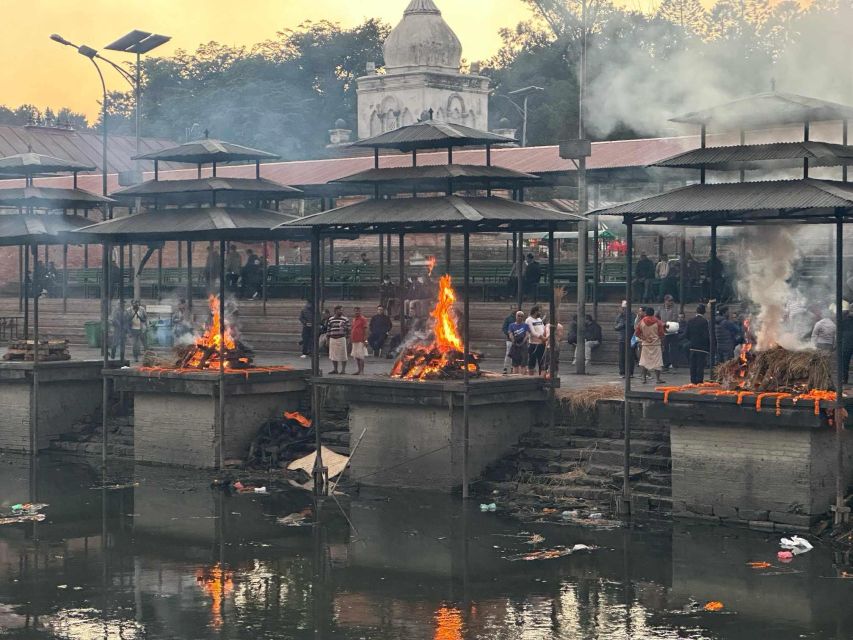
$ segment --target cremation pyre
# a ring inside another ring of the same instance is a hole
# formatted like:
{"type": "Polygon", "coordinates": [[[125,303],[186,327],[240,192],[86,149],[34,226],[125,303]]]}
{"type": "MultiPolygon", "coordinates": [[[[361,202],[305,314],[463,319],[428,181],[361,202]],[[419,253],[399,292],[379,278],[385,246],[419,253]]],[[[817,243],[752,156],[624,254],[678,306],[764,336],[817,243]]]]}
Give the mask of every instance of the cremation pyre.
{"type": "MultiPolygon", "coordinates": [[[[458,331],[457,318],[454,309],[456,296],[450,275],[444,275],[439,282],[438,299],[430,315],[433,324],[430,342],[412,344],[403,349],[391,372],[391,376],[411,380],[459,379],[463,377],[466,364],[464,357],[464,345],[458,331]]],[[[480,376],[479,356],[471,353],[467,364],[469,375],[475,377],[480,376]]]]}
{"type": "Polygon", "coordinates": [[[180,369],[215,369],[219,367],[220,361],[220,345],[222,345],[222,352],[225,369],[243,369],[251,367],[253,362],[253,353],[247,346],[240,341],[236,328],[226,318],[223,332],[220,326],[220,299],[212,294],[209,298],[209,305],[212,319],[201,336],[191,345],[177,349],[178,357],[176,367],[180,369]]]}
{"type": "Polygon", "coordinates": [[[799,401],[813,401],[816,415],[819,411],[821,401],[836,401],[836,392],[831,390],[834,386],[830,352],[810,349],[792,351],[777,345],[762,351],[756,351],[754,342],[750,339],[749,322],[745,324],[747,340],[742,346],[738,357],[719,364],[715,370],[715,381],[696,385],[658,387],[656,391],[664,391],[664,403],[668,402],[670,394],[674,392],[690,391],[707,396],[735,396],[738,404],[753,401],[757,411],[761,410],[763,401],[774,402],[777,416],[781,410],[783,401],[788,401],[796,405],[799,401]]]}

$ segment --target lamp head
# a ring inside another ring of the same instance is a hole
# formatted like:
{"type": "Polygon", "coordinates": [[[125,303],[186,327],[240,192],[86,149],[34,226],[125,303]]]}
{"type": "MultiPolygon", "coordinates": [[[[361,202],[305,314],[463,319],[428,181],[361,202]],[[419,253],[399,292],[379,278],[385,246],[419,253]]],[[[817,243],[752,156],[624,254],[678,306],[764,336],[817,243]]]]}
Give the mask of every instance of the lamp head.
{"type": "Polygon", "coordinates": [[[55,33],[50,35],[50,39],[54,41],[63,45],[70,46],[74,46],[72,43],[62,37],[61,35],[55,33]]]}
{"type": "Polygon", "coordinates": [[[91,59],[93,59],[97,56],[98,52],[97,50],[90,47],[86,45],[80,45],[77,49],[80,54],[91,59]]]}

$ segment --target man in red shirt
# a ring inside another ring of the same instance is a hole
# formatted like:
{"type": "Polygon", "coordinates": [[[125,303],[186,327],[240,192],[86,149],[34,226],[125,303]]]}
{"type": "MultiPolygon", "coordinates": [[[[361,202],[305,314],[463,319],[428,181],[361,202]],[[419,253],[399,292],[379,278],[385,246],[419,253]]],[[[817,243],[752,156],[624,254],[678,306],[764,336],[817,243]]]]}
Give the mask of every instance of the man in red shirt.
{"type": "Polygon", "coordinates": [[[351,339],[352,343],[351,352],[351,356],[355,359],[357,366],[357,371],[352,375],[362,375],[364,372],[364,365],[367,352],[367,342],[368,322],[366,317],[362,315],[360,307],[354,307],[354,315],[351,325],[351,339]]]}

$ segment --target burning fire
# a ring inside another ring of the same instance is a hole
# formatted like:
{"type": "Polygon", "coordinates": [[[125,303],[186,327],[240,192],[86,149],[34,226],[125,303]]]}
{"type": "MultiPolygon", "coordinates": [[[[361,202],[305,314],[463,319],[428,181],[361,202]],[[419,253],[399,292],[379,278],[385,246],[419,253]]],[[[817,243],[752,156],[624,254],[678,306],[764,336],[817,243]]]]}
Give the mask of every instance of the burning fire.
{"type": "MultiPolygon", "coordinates": [[[[459,377],[464,373],[463,342],[458,332],[457,322],[454,306],[457,298],[450,275],[443,275],[439,282],[439,289],[437,302],[430,315],[433,320],[433,341],[428,344],[413,345],[404,350],[391,372],[392,377],[414,380],[420,380],[459,377]]],[[[473,375],[479,375],[479,367],[473,355],[472,362],[468,362],[468,372],[473,375]]]]}
{"type": "MultiPolygon", "coordinates": [[[[664,392],[664,404],[668,403],[671,392],[691,391],[699,394],[721,397],[726,396],[736,398],[736,405],[743,405],[747,397],[757,412],[761,412],[763,400],[774,401],[776,416],[781,415],[783,400],[789,401],[794,405],[801,401],[813,402],[815,416],[820,414],[822,401],[835,402],[836,392],[819,388],[827,384],[829,378],[815,377],[815,372],[820,370],[821,363],[820,356],[804,352],[791,352],[777,346],[759,352],[755,347],[755,338],[750,329],[751,322],[748,317],[744,322],[744,341],[737,359],[721,364],[716,370],[717,382],[710,382],[697,385],[669,386],[657,387],[656,391],[664,392]],[[795,359],[801,362],[794,366],[795,359]]],[[[825,410],[830,422],[834,419],[829,410],[825,410]]]]}
{"type": "Polygon", "coordinates": [[[427,276],[431,276],[436,265],[437,260],[435,256],[428,256],[427,259],[427,276]]]}
{"type": "Polygon", "coordinates": [[[291,420],[296,422],[303,427],[307,429],[311,427],[312,421],[297,411],[295,412],[289,412],[285,411],[283,415],[286,420],[291,420]]]}
{"type": "Polygon", "coordinates": [[[230,324],[226,317],[224,331],[220,328],[220,306],[221,302],[218,296],[210,295],[208,301],[212,319],[210,324],[204,332],[182,356],[177,363],[178,368],[206,369],[219,367],[219,354],[221,345],[224,353],[224,365],[225,369],[244,368],[251,366],[252,361],[250,352],[239,343],[235,329],[230,324]]]}

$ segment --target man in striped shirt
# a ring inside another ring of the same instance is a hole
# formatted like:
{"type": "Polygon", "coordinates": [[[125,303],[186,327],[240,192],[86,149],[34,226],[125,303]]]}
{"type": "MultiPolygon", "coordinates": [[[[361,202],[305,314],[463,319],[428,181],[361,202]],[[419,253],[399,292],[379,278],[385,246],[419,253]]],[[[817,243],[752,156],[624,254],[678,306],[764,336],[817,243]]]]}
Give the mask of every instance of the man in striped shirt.
{"type": "Polygon", "coordinates": [[[330,374],[344,374],[345,372],[348,359],[347,340],[350,329],[350,321],[342,314],[342,307],[339,305],[334,307],[334,315],[327,322],[327,331],[329,350],[329,355],[333,368],[330,374]],[[338,368],[339,363],[341,368],[339,373],[338,368]]]}

